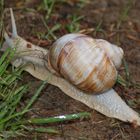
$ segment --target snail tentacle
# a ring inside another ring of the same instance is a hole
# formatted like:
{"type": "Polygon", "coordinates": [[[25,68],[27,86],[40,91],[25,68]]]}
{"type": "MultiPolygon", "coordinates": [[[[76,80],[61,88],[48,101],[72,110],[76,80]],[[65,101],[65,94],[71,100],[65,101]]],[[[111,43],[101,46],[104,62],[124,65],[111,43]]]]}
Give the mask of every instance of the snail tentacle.
{"type": "Polygon", "coordinates": [[[5,42],[9,47],[13,47],[13,41],[8,35],[6,31],[4,33],[5,42]]]}
{"type": "Polygon", "coordinates": [[[17,37],[18,36],[17,31],[17,29],[14,16],[12,8],[10,8],[11,21],[12,27],[12,37],[17,37]]]}

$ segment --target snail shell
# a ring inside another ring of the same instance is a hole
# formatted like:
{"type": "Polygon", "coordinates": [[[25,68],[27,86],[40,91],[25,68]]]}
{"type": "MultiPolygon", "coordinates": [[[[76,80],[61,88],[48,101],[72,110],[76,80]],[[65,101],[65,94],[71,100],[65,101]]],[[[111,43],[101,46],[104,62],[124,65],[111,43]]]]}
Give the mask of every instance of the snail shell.
{"type": "Polygon", "coordinates": [[[49,52],[48,58],[51,68],[58,75],[59,75],[63,77],[69,81],[78,88],[82,90],[91,93],[89,92],[99,93],[103,92],[111,88],[115,84],[117,76],[117,72],[116,68],[120,66],[123,55],[123,53],[122,49],[104,40],[99,39],[99,40],[91,38],[91,37],[81,34],[69,34],[63,36],[54,43],[49,52]]]}

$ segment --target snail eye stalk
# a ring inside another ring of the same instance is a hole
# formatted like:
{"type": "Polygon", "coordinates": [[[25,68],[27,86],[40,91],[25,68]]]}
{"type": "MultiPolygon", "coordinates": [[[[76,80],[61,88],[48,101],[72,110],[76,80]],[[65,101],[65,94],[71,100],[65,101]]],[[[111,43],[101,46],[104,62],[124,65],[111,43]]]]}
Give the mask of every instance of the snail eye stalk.
{"type": "Polygon", "coordinates": [[[12,8],[10,8],[11,21],[12,27],[12,37],[17,37],[18,36],[17,31],[15,20],[12,8]]]}
{"type": "Polygon", "coordinates": [[[8,35],[5,30],[4,35],[4,37],[6,42],[8,46],[13,47],[13,41],[8,35]]]}
{"type": "Polygon", "coordinates": [[[9,37],[9,36],[5,30],[4,35],[4,37],[7,45],[11,47],[15,47],[13,46],[14,42],[13,44],[13,39],[11,38],[16,38],[18,36],[17,31],[15,20],[12,8],[10,8],[11,21],[12,27],[12,37],[9,37]]]}

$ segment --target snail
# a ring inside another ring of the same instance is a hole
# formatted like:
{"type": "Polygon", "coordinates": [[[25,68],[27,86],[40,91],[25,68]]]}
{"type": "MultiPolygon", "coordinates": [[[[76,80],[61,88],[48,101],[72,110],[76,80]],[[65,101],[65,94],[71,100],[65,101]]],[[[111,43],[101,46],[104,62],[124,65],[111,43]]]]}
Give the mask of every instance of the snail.
{"type": "Polygon", "coordinates": [[[109,117],[115,118],[123,121],[133,123],[139,126],[140,124],[140,119],[139,114],[129,107],[121,98],[113,88],[112,88],[116,81],[117,75],[117,69],[120,67],[123,56],[123,50],[119,47],[101,39],[94,39],[86,35],[73,33],[73,34],[64,35],[53,44],[50,50],[45,49],[35,45],[18,36],[15,21],[12,9],[10,9],[12,25],[12,35],[10,38],[6,32],[4,33],[5,41],[3,46],[3,50],[10,46],[16,50],[15,55],[11,63],[16,67],[24,65],[24,70],[28,72],[33,76],[41,80],[47,80],[47,82],[61,89],[64,93],[73,98],[83,103],[89,107],[96,110],[101,113],[109,117]]]}

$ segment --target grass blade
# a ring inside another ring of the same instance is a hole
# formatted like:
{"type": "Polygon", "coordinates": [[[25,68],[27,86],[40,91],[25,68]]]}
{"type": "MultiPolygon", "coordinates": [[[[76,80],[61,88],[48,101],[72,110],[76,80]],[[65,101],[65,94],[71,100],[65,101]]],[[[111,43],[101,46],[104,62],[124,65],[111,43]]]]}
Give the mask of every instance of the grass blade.
{"type": "Polygon", "coordinates": [[[82,112],[82,113],[73,114],[67,115],[63,115],[54,117],[44,118],[34,118],[27,120],[22,121],[19,123],[24,124],[29,124],[27,123],[34,124],[44,124],[55,123],[67,121],[73,120],[77,119],[90,117],[90,113],[86,112],[82,112]]]}

